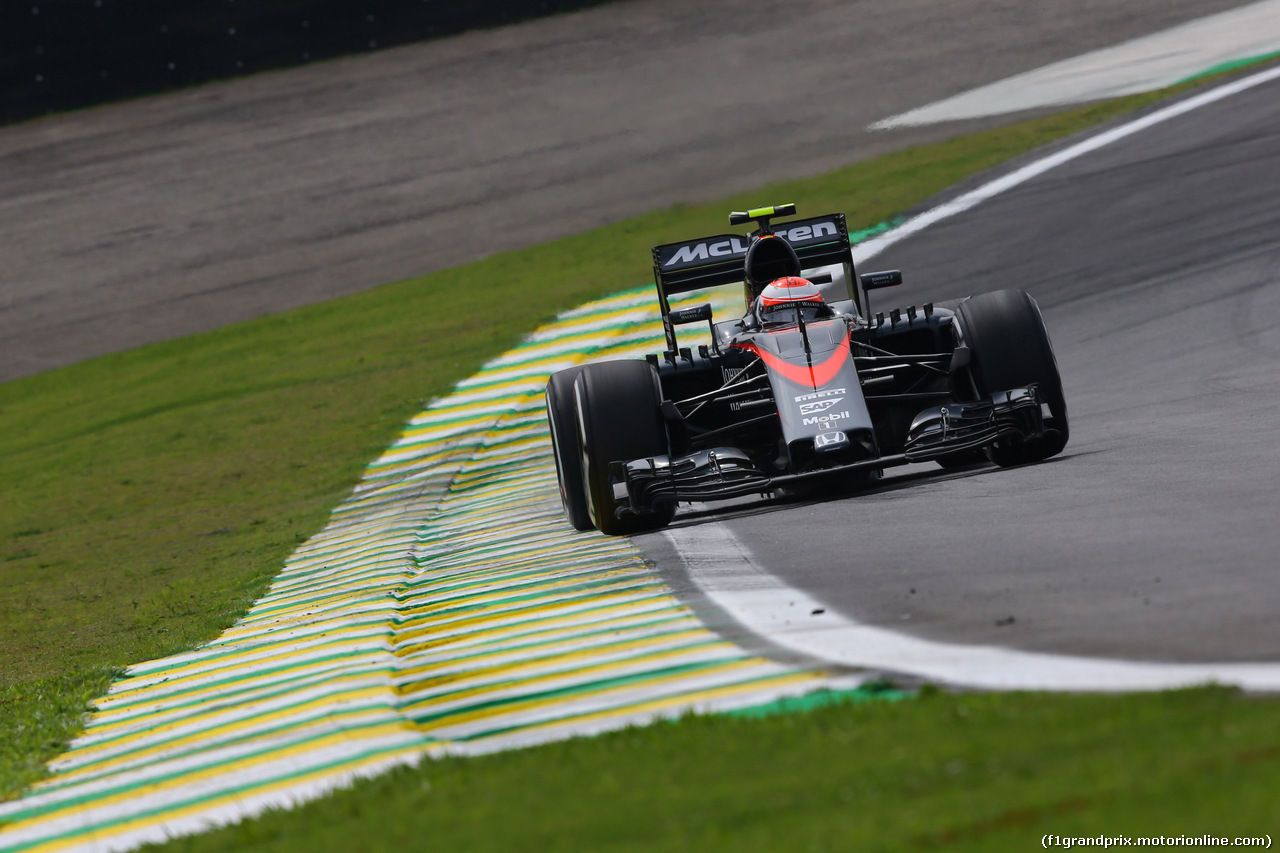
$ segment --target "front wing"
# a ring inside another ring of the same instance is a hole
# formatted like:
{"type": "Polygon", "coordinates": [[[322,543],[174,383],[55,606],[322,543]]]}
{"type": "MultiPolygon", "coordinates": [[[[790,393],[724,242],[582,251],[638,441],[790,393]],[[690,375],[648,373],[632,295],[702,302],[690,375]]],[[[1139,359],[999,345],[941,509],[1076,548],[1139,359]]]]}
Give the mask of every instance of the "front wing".
{"type": "Polygon", "coordinates": [[[611,476],[620,513],[631,512],[647,513],[664,503],[719,500],[764,493],[804,480],[846,472],[869,471],[928,461],[986,447],[1000,440],[1034,441],[1044,436],[1044,402],[1036,384],[999,392],[982,401],[949,404],[925,409],[914,417],[902,452],[846,464],[778,475],[765,474],[744,452],[732,447],[711,448],[680,457],[661,456],[612,463],[611,476]]]}

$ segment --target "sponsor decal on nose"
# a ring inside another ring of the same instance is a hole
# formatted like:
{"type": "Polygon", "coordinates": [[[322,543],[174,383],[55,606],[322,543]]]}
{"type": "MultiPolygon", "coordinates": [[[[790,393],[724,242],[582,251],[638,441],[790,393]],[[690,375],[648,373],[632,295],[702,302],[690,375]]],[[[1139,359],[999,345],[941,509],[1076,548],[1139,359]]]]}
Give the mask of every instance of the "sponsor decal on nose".
{"type": "Polygon", "coordinates": [[[846,388],[834,388],[820,390],[815,392],[801,395],[794,397],[795,402],[800,403],[807,401],[820,399],[827,397],[842,397],[846,392],[846,388]]]}
{"type": "Polygon", "coordinates": [[[840,398],[833,398],[831,399],[819,400],[800,404],[800,415],[811,415],[825,411],[840,403],[840,398]]]}
{"type": "Polygon", "coordinates": [[[814,438],[814,446],[816,451],[823,452],[830,452],[838,450],[848,446],[849,442],[847,435],[843,432],[839,431],[832,431],[819,434],[814,438]]]}

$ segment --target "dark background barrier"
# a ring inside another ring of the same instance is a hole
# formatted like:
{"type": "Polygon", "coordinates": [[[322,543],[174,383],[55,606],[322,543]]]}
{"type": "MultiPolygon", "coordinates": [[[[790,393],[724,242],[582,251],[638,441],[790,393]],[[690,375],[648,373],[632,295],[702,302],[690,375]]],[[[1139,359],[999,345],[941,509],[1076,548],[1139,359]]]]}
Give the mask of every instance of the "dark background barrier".
{"type": "Polygon", "coordinates": [[[3,0],[0,4],[0,123],[276,68],[439,37],[598,4],[600,0],[234,0],[3,0]]]}

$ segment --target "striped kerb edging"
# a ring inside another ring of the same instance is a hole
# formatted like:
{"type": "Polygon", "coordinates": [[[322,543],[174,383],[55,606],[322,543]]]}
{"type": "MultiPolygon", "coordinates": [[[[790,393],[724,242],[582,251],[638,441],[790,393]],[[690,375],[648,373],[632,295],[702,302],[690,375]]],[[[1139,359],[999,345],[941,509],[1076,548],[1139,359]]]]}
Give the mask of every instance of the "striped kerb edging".
{"type": "Polygon", "coordinates": [[[613,729],[682,713],[747,707],[825,687],[856,685],[754,656],[706,629],[643,562],[628,540],[574,532],[562,518],[542,395],[548,374],[586,359],[636,356],[663,347],[651,289],[643,289],[585,305],[541,329],[413,419],[397,442],[374,464],[325,529],[295,552],[268,592],[238,624],[198,651],[133,666],[99,703],[82,737],[50,767],[55,775],[21,800],[0,805],[0,846],[5,850],[120,849],[233,821],[271,806],[288,805],[429,754],[487,752],[613,729]]]}

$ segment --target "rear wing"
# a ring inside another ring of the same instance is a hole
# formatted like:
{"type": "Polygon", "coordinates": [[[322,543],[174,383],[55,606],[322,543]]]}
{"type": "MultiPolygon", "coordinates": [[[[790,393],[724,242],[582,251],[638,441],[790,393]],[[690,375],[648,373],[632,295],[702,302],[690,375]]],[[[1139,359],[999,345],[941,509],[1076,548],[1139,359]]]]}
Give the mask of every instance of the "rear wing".
{"type": "MultiPolygon", "coordinates": [[[[743,285],[745,278],[744,262],[752,235],[723,234],[684,242],[660,245],[652,249],[654,273],[669,353],[677,353],[677,346],[669,303],[670,296],[711,287],[734,284],[743,285]]],[[[833,265],[845,266],[844,278],[850,299],[861,308],[845,215],[841,212],[782,223],[770,227],[772,233],[785,239],[795,250],[804,270],[833,265]]]]}

